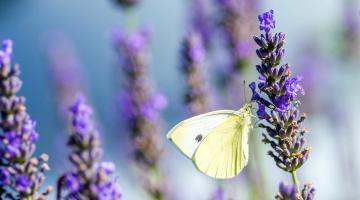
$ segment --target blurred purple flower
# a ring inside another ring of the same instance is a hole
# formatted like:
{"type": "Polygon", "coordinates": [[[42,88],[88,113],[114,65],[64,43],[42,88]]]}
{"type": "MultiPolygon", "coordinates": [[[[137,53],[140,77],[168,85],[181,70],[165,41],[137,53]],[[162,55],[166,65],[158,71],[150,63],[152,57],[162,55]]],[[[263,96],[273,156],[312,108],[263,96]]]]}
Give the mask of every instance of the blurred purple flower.
{"type": "Polygon", "coordinates": [[[226,199],[224,197],[224,190],[221,188],[217,188],[211,198],[211,200],[222,200],[226,199]]]}
{"type": "MultiPolygon", "coordinates": [[[[331,85],[329,78],[325,74],[329,73],[329,66],[332,66],[328,59],[325,59],[320,53],[318,49],[319,45],[317,41],[310,40],[309,43],[305,44],[299,53],[298,61],[299,62],[295,65],[302,66],[298,73],[303,77],[302,84],[303,88],[306,90],[306,96],[301,97],[302,102],[302,106],[307,114],[330,111],[337,110],[335,109],[330,109],[326,108],[325,98],[329,99],[328,95],[324,95],[323,90],[331,85]]],[[[331,107],[334,108],[333,102],[331,102],[331,107]]],[[[335,116],[338,118],[338,115],[335,116]]]]}
{"type": "Polygon", "coordinates": [[[97,197],[98,200],[112,200],[119,199],[119,196],[120,192],[118,188],[114,187],[114,184],[110,182],[109,182],[101,185],[97,186],[92,185],[92,191],[93,193],[97,193],[98,196],[97,197]]]}
{"type": "Polygon", "coordinates": [[[45,179],[44,172],[50,169],[47,164],[48,156],[44,154],[37,158],[32,157],[36,147],[35,143],[38,138],[38,134],[35,129],[36,124],[30,117],[26,111],[25,98],[17,95],[22,85],[19,75],[20,74],[19,65],[12,65],[12,54],[13,52],[11,40],[4,40],[0,54],[0,112],[2,113],[0,119],[0,127],[2,130],[0,134],[0,181],[1,185],[0,194],[0,199],[43,199],[52,191],[50,186],[42,193],[39,191],[45,179]]]}
{"type": "Polygon", "coordinates": [[[300,200],[297,194],[297,190],[295,185],[288,185],[282,182],[279,185],[279,192],[275,197],[275,199],[280,200],[300,200]]]}
{"type": "Polygon", "coordinates": [[[316,190],[313,186],[312,184],[305,184],[302,191],[301,195],[303,199],[304,200],[314,200],[315,198],[315,194],[316,190]]]}
{"type": "Polygon", "coordinates": [[[344,58],[350,58],[355,56],[355,57],[359,55],[360,37],[360,25],[359,11],[357,3],[357,1],[353,0],[345,0],[344,3],[343,7],[344,7],[342,15],[343,17],[341,35],[342,37],[340,41],[342,42],[342,46],[341,50],[343,50],[344,51],[340,52],[344,58]]]}
{"type": "Polygon", "coordinates": [[[189,10],[191,18],[190,20],[191,24],[191,28],[189,29],[196,31],[200,36],[200,40],[201,38],[204,45],[208,49],[211,43],[211,36],[214,31],[214,24],[212,24],[212,20],[210,15],[209,10],[206,4],[208,2],[205,0],[192,0],[190,4],[190,8],[189,10]]]}
{"type": "Polygon", "coordinates": [[[140,115],[150,121],[157,121],[159,117],[159,112],[166,107],[167,103],[167,100],[164,95],[160,93],[155,93],[157,94],[153,94],[153,96],[148,101],[143,103],[140,107],[140,115]]]}
{"type": "Polygon", "coordinates": [[[63,184],[64,188],[66,188],[70,193],[74,193],[79,191],[80,187],[80,181],[78,177],[77,175],[76,177],[76,175],[72,173],[69,173],[64,176],[63,184]]]}
{"type": "Polygon", "coordinates": [[[257,5],[256,1],[252,0],[215,0],[217,4],[217,8],[219,13],[219,19],[220,29],[225,39],[225,43],[231,59],[231,70],[227,73],[230,73],[226,75],[231,78],[231,74],[235,71],[242,71],[249,66],[251,58],[253,46],[248,40],[254,30],[255,24],[253,18],[256,14],[256,9],[257,5]]]}
{"type": "Polygon", "coordinates": [[[205,60],[205,51],[202,38],[200,34],[196,32],[188,33],[184,39],[181,54],[181,69],[184,74],[186,78],[187,90],[185,96],[185,102],[192,115],[196,115],[204,113],[210,111],[208,99],[209,97],[206,87],[206,84],[204,80],[205,60]]]}
{"type": "Polygon", "coordinates": [[[49,35],[46,40],[46,56],[51,73],[50,81],[53,87],[54,95],[56,95],[56,99],[58,107],[58,112],[59,116],[65,124],[69,118],[68,106],[72,103],[74,97],[83,91],[86,91],[86,87],[82,69],[84,68],[77,58],[75,48],[71,41],[62,33],[55,32],[50,34],[49,35]]]}
{"type": "Polygon", "coordinates": [[[126,118],[133,149],[133,157],[137,167],[140,169],[140,176],[144,188],[151,197],[157,199],[161,199],[165,198],[166,186],[164,178],[155,174],[161,174],[159,167],[159,161],[162,155],[163,149],[160,136],[162,130],[160,130],[161,126],[160,112],[166,105],[166,98],[161,93],[155,92],[147,73],[148,67],[148,62],[147,58],[150,39],[150,33],[149,29],[142,29],[138,31],[128,34],[120,30],[113,31],[113,44],[118,54],[119,63],[124,75],[124,85],[120,103],[124,114],[126,118]]]}
{"type": "Polygon", "coordinates": [[[68,145],[71,150],[69,157],[70,162],[72,163],[75,169],[65,173],[58,180],[58,184],[57,199],[111,199],[113,200],[120,199],[121,195],[115,184],[110,180],[110,176],[114,169],[114,165],[112,164],[101,162],[102,152],[103,152],[100,146],[100,142],[98,130],[95,127],[92,114],[94,113],[91,108],[85,103],[85,99],[80,96],[69,109],[72,115],[72,132],[68,141],[68,145]],[[109,171],[110,164],[112,169],[109,171]],[[65,197],[62,196],[65,192],[65,197]]]}
{"type": "Polygon", "coordinates": [[[234,51],[236,52],[234,52],[236,56],[237,57],[241,59],[249,59],[251,56],[253,48],[252,44],[247,41],[242,41],[237,43],[235,48],[234,51]]]}
{"type": "Polygon", "coordinates": [[[167,104],[168,104],[167,99],[162,93],[157,93],[153,95],[152,102],[152,107],[153,105],[154,109],[159,110],[164,110],[162,109],[166,108],[167,104]]]}
{"type": "MultiPolygon", "coordinates": [[[[185,38],[184,45],[185,46],[183,51],[184,55],[186,53],[185,57],[189,60],[186,62],[203,63],[205,60],[205,52],[203,43],[201,37],[201,35],[195,32],[193,33],[188,34],[188,37],[185,38]]],[[[191,67],[198,67],[195,65],[191,67]]],[[[184,66],[185,69],[188,66],[184,66]]]]}
{"type": "Polygon", "coordinates": [[[315,192],[315,188],[310,184],[305,184],[303,189],[301,193],[301,196],[297,191],[296,186],[291,184],[289,185],[282,182],[279,185],[279,192],[275,197],[276,200],[313,200],[314,198],[315,192]]]}
{"type": "Polygon", "coordinates": [[[115,167],[114,163],[110,162],[102,162],[100,167],[102,171],[106,173],[107,174],[111,174],[115,171],[115,167]]]}

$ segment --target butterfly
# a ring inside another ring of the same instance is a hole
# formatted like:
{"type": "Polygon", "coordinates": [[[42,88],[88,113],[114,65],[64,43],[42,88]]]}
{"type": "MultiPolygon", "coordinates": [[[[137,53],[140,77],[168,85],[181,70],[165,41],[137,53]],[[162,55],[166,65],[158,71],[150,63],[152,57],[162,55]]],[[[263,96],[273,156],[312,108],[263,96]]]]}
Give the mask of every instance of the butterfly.
{"type": "Polygon", "coordinates": [[[251,114],[252,104],[247,104],[238,111],[230,110],[219,110],[192,117],[181,122],[174,127],[168,132],[167,137],[170,141],[174,143],[179,150],[186,156],[191,159],[196,168],[205,175],[218,179],[228,179],[237,176],[248,163],[249,151],[248,139],[250,131],[252,130],[252,116],[251,114]]]}

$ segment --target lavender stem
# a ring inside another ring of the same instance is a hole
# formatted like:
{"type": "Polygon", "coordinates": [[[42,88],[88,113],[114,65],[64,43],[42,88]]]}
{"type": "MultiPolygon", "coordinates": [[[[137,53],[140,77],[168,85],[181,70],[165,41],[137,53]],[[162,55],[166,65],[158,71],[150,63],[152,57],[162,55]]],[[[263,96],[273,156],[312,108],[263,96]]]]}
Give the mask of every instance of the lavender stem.
{"type": "Polygon", "coordinates": [[[297,192],[300,192],[299,186],[297,174],[295,169],[294,171],[291,172],[292,178],[292,180],[295,186],[296,186],[297,192]]]}

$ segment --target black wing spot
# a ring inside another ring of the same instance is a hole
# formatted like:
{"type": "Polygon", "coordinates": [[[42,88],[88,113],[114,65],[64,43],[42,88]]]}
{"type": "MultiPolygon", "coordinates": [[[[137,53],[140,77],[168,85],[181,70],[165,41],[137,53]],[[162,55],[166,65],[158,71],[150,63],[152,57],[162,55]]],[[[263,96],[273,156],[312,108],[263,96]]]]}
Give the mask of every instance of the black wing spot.
{"type": "Polygon", "coordinates": [[[198,142],[200,142],[203,138],[204,137],[200,134],[196,136],[195,140],[198,142]]]}

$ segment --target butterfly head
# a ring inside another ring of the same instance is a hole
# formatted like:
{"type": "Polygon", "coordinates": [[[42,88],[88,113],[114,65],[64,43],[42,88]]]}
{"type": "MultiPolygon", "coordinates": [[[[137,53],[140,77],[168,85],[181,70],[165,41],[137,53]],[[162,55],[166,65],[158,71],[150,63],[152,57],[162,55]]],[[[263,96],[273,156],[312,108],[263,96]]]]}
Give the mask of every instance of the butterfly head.
{"type": "Polygon", "coordinates": [[[248,104],[245,104],[241,110],[241,111],[245,111],[243,112],[250,114],[252,111],[252,104],[250,103],[246,103],[248,104]]]}

